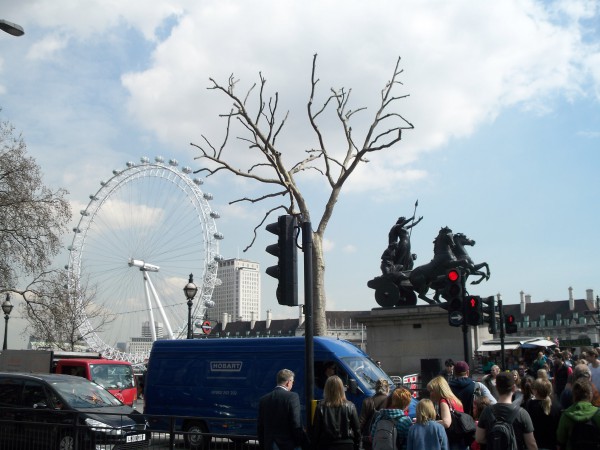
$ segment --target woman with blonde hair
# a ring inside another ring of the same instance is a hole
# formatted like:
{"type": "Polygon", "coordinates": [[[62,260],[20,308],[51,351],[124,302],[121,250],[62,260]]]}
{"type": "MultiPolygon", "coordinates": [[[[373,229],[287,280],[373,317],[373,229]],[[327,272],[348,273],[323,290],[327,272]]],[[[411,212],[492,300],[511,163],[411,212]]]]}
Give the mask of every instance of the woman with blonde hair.
{"type": "Polygon", "coordinates": [[[561,414],[561,408],[560,404],[556,402],[553,395],[552,384],[548,379],[538,378],[533,382],[532,389],[534,397],[523,405],[529,414],[534,428],[534,437],[540,450],[545,449],[557,449],[556,432],[561,414]]]}
{"type": "Polygon", "coordinates": [[[397,446],[398,450],[406,450],[408,431],[412,424],[412,420],[406,414],[406,410],[410,404],[412,396],[409,390],[402,387],[398,387],[389,395],[386,407],[379,410],[374,419],[371,430],[371,434],[373,447],[375,447],[376,432],[378,423],[384,419],[392,420],[395,424],[397,432],[397,446]]]}
{"type": "MultiPolygon", "coordinates": [[[[460,400],[453,393],[446,380],[443,377],[439,376],[432,379],[427,385],[427,389],[430,393],[430,397],[438,411],[439,421],[447,431],[452,422],[451,410],[464,412],[463,406],[460,400]]],[[[471,444],[466,442],[461,438],[449,437],[449,446],[450,450],[464,450],[471,444]]]]}
{"type": "Polygon", "coordinates": [[[361,437],[358,415],[354,404],[346,399],[343,382],[336,374],[327,378],[324,387],[324,398],[319,403],[316,409],[313,424],[313,430],[312,437],[315,448],[319,450],[358,450],[360,445],[361,437]]]}
{"type": "Polygon", "coordinates": [[[448,439],[444,427],[435,421],[436,415],[435,409],[433,403],[428,399],[421,399],[416,406],[416,424],[409,428],[407,444],[407,450],[448,450],[448,439]]]}

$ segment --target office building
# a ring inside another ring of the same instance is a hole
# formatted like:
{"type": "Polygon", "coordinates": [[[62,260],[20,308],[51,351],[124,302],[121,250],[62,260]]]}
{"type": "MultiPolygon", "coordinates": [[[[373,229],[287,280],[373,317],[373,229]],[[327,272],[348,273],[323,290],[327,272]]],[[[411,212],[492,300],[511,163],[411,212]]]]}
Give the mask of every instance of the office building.
{"type": "Polygon", "coordinates": [[[211,321],[218,322],[222,321],[223,315],[227,313],[227,321],[247,321],[260,319],[261,299],[261,286],[260,267],[258,263],[240,259],[227,259],[219,262],[217,277],[221,280],[222,284],[214,289],[212,300],[216,303],[213,308],[208,309],[208,316],[211,321]]]}

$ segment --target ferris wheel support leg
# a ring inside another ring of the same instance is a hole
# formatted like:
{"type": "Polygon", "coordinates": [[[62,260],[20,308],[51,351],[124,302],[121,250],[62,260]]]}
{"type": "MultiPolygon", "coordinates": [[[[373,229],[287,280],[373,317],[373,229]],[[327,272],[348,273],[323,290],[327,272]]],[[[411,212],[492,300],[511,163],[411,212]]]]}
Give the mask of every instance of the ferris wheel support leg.
{"type": "Polygon", "coordinates": [[[161,316],[166,326],[167,332],[169,339],[174,339],[173,334],[171,326],[159,297],[150,278],[148,274],[146,274],[150,288],[153,294],[154,298],[159,310],[161,316]]]}
{"type": "Polygon", "coordinates": [[[156,328],[154,324],[154,316],[152,307],[151,302],[150,294],[148,288],[149,284],[152,288],[152,284],[146,271],[143,271],[144,281],[145,294],[147,302],[150,322],[149,325],[150,330],[152,339],[152,343],[157,340],[156,332],[156,328]]]}

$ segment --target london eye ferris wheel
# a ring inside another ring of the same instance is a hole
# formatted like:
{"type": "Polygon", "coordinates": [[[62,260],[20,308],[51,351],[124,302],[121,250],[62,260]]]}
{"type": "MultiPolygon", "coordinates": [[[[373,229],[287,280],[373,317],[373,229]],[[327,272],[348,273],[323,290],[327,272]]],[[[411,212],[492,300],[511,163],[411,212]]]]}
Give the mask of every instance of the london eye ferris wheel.
{"type": "Polygon", "coordinates": [[[113,171],[112,178],[101,182],[101,188],[91,196],[86,208],[80,211],[82,217],[74,230],[68,263],[70,300],[82,306],[79,331],[89,347],[109,358],[127,360],[135,364],[145,362],[152,340],[186,338],[187,332],[188,306],[182,287],[187,284],[189,274],[193,274],[199,292],[194,301],[194,316],[209,304],[214,289],[220,282],[217,277],[218,262],[222,259],[217,245],[223,237],[217,230],[215,221],[220,215],[209,206],[212,195],[201,191],[202,179],[190,177],[192,170],[188,167],[179,168],[176,160],[165,161],[157,156],[153,162],[144,156],[139,164],[128,162],[125,168],[113,171]],[[95,314],[88,314],[84,309],[91,301],[95,314]]]}

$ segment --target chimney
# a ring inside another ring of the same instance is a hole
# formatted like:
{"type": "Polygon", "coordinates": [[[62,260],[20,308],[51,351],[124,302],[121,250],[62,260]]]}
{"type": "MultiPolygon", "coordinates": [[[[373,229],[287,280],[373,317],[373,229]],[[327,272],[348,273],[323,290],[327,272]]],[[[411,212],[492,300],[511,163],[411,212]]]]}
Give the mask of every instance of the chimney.
{"type": "Polygon", "coordinates": [[[525,302],[526,304],[530,304],[531,302],[531,296],[532,295],[529,294],[525,295],[525,302]]]}
{"type": "Polygon", "coordinates": [[[304,322],[303,305],[299,305],[299,319],[298,326],[301,326],[304,322]]]}
{"type": "Polygon", "coordinates": [[[521,315],[524,315],[526,310],[526,303],[524,293],[523,291],[520,291],[520,311],[521,315]]]}
{"type": "Polygon", "coordinates": [[[251,311],[250,329],[254,329],[256,323],[255,312],[256,311],[251,311]]]}
{"type": "Polygon", "coordinates": [[[271,310],[267,310],[266,321],[266,327],[267,331],[269,329],[271,325],[272,315],[271,310]]]}
{"type": "Polygon", "coordinates": [[[571,287],[568,288],[569,294],[569,309],[570,311],[574,311],[575,307],[574,302],[573,292],[573,288],[571,287]]]}
{"type": "Polygon", "coordinates": [[[586,299],[589,301],[593,302],[594,300],[594,296],[593,289],[586,289],[586,299]]]}
{"type": "Polygon", "coordinates": [[[228,323],[228,315],[227,313],[223,313],[222,316],[221,327],[221,331],[224,331],[228,323]]]}

